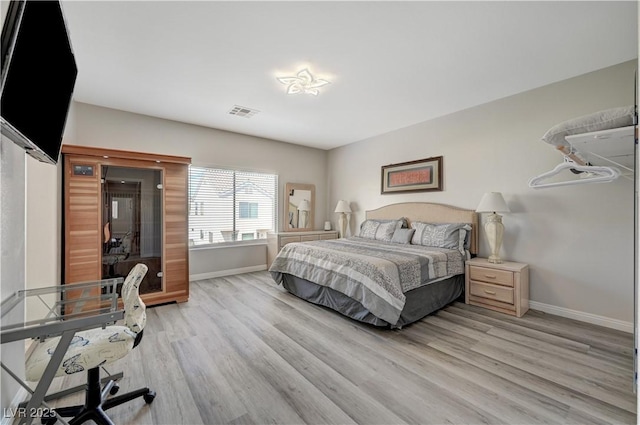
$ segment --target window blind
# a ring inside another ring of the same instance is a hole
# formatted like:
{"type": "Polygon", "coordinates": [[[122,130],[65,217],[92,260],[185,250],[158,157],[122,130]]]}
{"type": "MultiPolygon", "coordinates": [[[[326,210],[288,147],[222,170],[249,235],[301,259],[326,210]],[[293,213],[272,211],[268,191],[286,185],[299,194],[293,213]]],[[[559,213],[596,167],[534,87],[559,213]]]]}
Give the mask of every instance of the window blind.
{"type": "Polygon", "coordinates": [[[277,229],[277,198],[278,176],[271,174],[191,166],[189,172],[189,237],[191,246],[251,240],[266,238],[266,232],[277,229]]]}

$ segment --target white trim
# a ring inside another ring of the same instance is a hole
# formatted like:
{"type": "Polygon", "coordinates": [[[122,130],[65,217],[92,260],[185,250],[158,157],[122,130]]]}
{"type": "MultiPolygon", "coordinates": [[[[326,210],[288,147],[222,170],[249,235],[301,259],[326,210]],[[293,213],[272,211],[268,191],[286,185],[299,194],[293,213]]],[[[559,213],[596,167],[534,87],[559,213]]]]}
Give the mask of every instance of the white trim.
{"type": "Polygon", "coordinates": [[[634,327],[633,323],[579,311],[533,301],[529,301],[530,307],[532,309],[555,315],[593,324],[615,329],[629,333],[634,333],[634,327]]]}
{"type": "Polygon", "coordinates": [[[189,247],[189,251],[194,251],[216,249],[237,248],[241,247],[254,246],[267,246],[267,239],[254,239],[250,240],[240,241],[222,242],[210,244],[194,245],[189,247]]]}
{"type": "Polygon", "coordinates": [[[240,268],[223,270],[214,272],[203,273],[197,274],[193,274],[189,275],[189,280],[193,281],[233,275],[254,272],[267,270],[266,264],[260,265],[240,268]]]}
{"type": "Polygon", "coordinates": [[[12,401],[10,405],[3,413],[2,422],[1,420],[0,425],[10,425],[14,423],[16,419],[16,417],[3,416],[11,409],[17,409],[18,405],[22,402],[26,400],[29,394],[23,387],[20,387],[17,392],[12,401]]]}

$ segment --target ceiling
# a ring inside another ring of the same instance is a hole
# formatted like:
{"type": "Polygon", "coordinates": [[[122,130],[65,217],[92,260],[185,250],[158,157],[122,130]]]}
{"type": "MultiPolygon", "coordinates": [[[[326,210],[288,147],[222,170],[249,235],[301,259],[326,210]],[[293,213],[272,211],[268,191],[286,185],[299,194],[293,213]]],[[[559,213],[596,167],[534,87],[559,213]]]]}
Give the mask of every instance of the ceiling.
{"type": "Polygon", "coordinates": [[[334,148],[487,102],[636,58],[638,54],[637,2],[619,2],[513,2],[449,2],[289,1],[279,2],[135,1],[131,2],[65,1],[63,5],[79,70],[74,97],[76,101],[323,149],[334,148]],[[277,76],[292,76],[307,67],[315,77],[329,80],[316,97],[308,94],[289,95],[277,76]],[[260,111],[250,118],[228,114],[237,105],[260,111]]]}

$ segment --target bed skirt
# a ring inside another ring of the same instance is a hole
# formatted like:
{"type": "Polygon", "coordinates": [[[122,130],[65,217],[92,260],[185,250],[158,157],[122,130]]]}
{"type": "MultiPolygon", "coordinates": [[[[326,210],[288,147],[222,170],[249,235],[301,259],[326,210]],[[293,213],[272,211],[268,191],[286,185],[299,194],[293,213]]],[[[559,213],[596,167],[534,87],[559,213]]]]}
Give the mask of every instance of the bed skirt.
{"type": "Polygon", "coordinates": [[[463,293],[464,285],[464,275],[457,275],[447,279],[419,287],[405,293],[406,301],[397,324],[391,324],[373,315],[357,301],[331,288],[319,285],[292,275],[282,273],[282,286],[296,296],[315,304],[327,307],[353,319],[381,327],[399,328],[416,321],[456,300],[463,293]]]}

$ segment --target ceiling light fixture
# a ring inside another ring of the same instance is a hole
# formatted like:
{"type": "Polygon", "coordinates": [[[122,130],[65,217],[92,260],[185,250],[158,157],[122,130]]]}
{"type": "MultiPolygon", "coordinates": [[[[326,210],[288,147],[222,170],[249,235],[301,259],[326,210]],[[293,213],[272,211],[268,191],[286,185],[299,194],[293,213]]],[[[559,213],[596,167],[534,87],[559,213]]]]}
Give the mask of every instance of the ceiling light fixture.
{"type": "Polygon", "coordinates": [[[297,94],[302,93],[317,96],[319,92],[318,88],[330,83],[329,81],[322,79],[315,79],[309,71],[309,70],[305,68],[297,73],[297,75],[292,77],[277,77],[277,80],[281,83],[287,85],[287,94],[297,94]]]}

